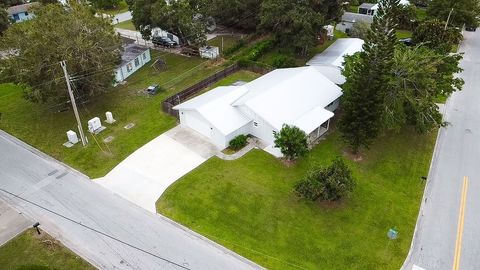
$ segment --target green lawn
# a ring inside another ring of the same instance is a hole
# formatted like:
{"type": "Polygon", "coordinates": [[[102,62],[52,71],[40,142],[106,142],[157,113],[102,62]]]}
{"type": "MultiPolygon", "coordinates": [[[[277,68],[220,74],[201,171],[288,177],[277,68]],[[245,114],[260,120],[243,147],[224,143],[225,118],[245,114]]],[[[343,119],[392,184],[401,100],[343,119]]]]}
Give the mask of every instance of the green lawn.
{"type": "Polygon", "coordinates": [[[426,12],[426,8],[424,8],[416,7],[415,12],[416,10],[416,14],[417,20],[421,21],[425,20],[425,19],[427,16],[426,12]]]}
{"type": "Polygon", "coordinates": [[[412,32],[407,30],[397,30],[396,33],[397,38],[399,39],[408,38],[412,37],[412,32]]]}
{"type": "Polygon", "coordinates": [[[88,137],[90,144],[84,149],[80,143],[71,148],[65,148],[62,144],[67,140],[65,133],[70,129],[76,131],[76,122],[72,111],[54,113],[45,105],[34,104],[23,99],[21,89],[13,84],[0,84],[0,111],[2,115],[0,122],[0,128],[56,158],[63,161],[93,178],[103,176],[127,156],[146,143],[176,125],[176,119],[161,111],[161,102],[167,97],[183,89],[224,68],[220,66],[213,66],[208,62],[199,58],[194,58],[152,51],[152,59],[159,57],[163,58],[167,64],[167,70],[159,72],[151,68],[152,61],[127,79],[127,84],[113,88],[106,94],[98,96],[84,106],[78,105],[85,131],[87,121],[96,116],[100,117],[104,122],[106,111],[111,111],[117,121],[114,125],[105,124],[107,129],[94,138],[89,133],[88,137]],[[152,97],[145,95],[143,91],[147,86],[154,83],[158,83],[167,90],[152,97]],[[111,135],[115,139],[109,143],[104,143],[103,139],[111,135]],[[129,130],[123,128],[129,123],[134,123],[135,127],[129,130]]]}
{"type": "Polygon", "coordinates": [[[30,229],[0,247],[0,268],[7,270],[58,270],[63,269],[68,270],[72,269],[79,270],[93,270],[95,268],[66,248],[57,241],[49,236],[44,232],[39,236],[34,229],[30,229]]]}
{"type": "Polygon", "coordinates": [[[294,184],[315,164],[329,164],[334,157],[344,154],[344,146],[336,132],[331,134],[294,166],[287,167],[280,161],[260,150],[254,150],[238,160],[228,161],[212,158],[172,185],[157,202],[157,211],[269,269],[400,269],[409,249],[424,187],[421,177],[427,175],[434,144],[435,133],[424,137],[408,131],[401,134],[386,134],[363,155],[363,160],[359,162],[347,161],[357,181],[357,186],[351,197],[337,204],[314,203],[297,198],[293,191],[294,184]],[[396,241],[387,240],[387,230],[393,227],[399,230],[399,237],[396,241]]]}
{"type": "Polygon", "coordinates": [[[349,5],[347,9],[347,12],[358,13],[358,10],[359,6],[357,5],[349,5]]]}
{"type": "Polygon", "coordinates": [[[117,24],[114,25],[115,28],[119,28],[124,29],[135,31],[136,29],[132,21],[130,20],[122,22],[121,22],[117,24]]]}
{"type": "Polygon", "coordinates": [[[218,36],[208,41],[207,42],[208,45],[212,46],[219,47],[221,55],[222,53],[223,55],[223,51],[228,49],[235,45],[240,39],[240,37],[236,36],[227,35],[223,36],[218,36]],[[222,49],[222,37],[223,39],[223,50],[222,49]]]}

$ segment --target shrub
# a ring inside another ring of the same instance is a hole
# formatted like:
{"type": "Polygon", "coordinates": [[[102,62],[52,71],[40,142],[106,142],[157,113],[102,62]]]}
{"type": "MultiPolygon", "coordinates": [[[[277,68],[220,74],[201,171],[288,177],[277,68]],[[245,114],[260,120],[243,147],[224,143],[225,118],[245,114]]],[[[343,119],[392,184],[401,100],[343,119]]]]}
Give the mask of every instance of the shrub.
{"type": "Polygon", "coordinates": [[[307,137],[304,131],[295,126],[291,126],[284,124],[282,128],[278,133],[274,131],[274,139],[275,147],[279,147],[282,153],[288,160],[292,160],[305,155],[308,151],[308,146],[307,137]]]}
{"type": "Polygon", "coordinates": [[[314,201],[320,199],[326,201],[336,201],[346,196],[352,192],[356,184],[350,170],[347,166],[342,158],[337,157],[329,167],[324,168],[320,167],[309,172],[295,187],[295,192],[301,197],[314,201]]]}
{"type": "Polygon", "coordinates": [[[228,48],[223,51],[223,54],[226,56],[228,56],[234,53],[246,45],[246,41],[243,39],[241,39],[237,41],[233,46],[228,48]]]}
{"type": "Polygon", "coordinates": [[[233,139],[229,142],[229,147],[234,150],[239,150],[246,146],[247,142],[247,136],[243,135],[239,135],[233,139]]]}
{"type": "Polygon", "coordinates": [[[275,68],[282,68],[291,67],[295,66],[295,59],[291,57],[285,55],[279,54],[281,55],[276,55],[272,60],[272,66],[275,68]]]}

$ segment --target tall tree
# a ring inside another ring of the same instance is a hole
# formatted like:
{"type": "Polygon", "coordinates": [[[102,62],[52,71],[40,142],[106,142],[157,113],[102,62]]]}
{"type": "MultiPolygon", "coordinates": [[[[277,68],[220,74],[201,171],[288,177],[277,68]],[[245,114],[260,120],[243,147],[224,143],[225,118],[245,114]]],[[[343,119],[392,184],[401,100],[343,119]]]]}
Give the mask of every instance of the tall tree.
{"type": "Polygon", "coordinates": [[[203,1],[199,0],[179,0],[175,1],[155,0],[137,0],[132,4],[133,22],[137,29],[140,29],[144,37],[149,38],[151,34],[151,29],[157,27],[176,35],[185,43],[196,45],[203,45],[206,41],[206,33],[208,28],[212,23],[209,10],[203,1]]]}
{"type": "Polygon", "coordinates": [[[428,6],[427,11],[427,15],[431,17],[436,18],[442,21],[447,21],[450,13],[450,25],[460,27],[464,24],[474,26],[478,25],[477,15],[478,17],[480,14],[480,2],[477,0],[431,0],[428,6]]]}
{"type": "Polygon", "coordinates": [[[0,6],[0,36],[2,36],[4,31],[6,31],[10,24],[10,20],[8,16],[8,14],[4,7],[0,6]]]}
{"type": "Polygon", "coordinates": [[[362,52],[354,57],[358,57],[357,61],[348,61],[344,71],[347,80],[343,86],[344,94],[342,103],[344,112],[340,120],[339,127],[343,137],[355,153],[362,147],[368,147],[371,143],[373,139],[377,137],[381,128],[382,104],[385,94],[385,90],[388,84],[389,76],[393,66],[393,59],[396,41],[396,14],[399,4],[399,0],[380,0],[377,14],[374,18],[362,52]]]}
{"type": "Polygon", "coordinates": [[[65,81],[62,77],[63,74],[59,64],[61,60],[66,60],[69,72],[72,76],[77,90],[76,95],[87,96],[108,90],[114,79],[114,70],[120,62],[121,41],[109,21],[94,16],[87,7],[72,2],[68,11],[60,5],[48,5],[42,6],[35,10],[35,17],[20,24],[14,24],[5,32],[0,42],[0,50],[10,52],[9,57],[0,59],[0,81],[11,81],[24,85],[26,97],[34,102],[64,101],[67,96],[65,81]]]}

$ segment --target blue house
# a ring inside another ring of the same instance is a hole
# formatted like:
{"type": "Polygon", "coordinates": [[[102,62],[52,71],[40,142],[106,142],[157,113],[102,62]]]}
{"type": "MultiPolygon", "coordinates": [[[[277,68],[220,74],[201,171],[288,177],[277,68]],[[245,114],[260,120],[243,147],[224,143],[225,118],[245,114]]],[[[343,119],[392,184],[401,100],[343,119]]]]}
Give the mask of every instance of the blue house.
{"type": "Polygon", "coordinates": [[[33,13],[29,12],[30,9],[35,6],[39,4],[35,2],[33,3],[28,3],[20,5],[9,7],[7,10],[8,15],[15,23],[20,22],[31,19],[33,17],[33,13]]]}

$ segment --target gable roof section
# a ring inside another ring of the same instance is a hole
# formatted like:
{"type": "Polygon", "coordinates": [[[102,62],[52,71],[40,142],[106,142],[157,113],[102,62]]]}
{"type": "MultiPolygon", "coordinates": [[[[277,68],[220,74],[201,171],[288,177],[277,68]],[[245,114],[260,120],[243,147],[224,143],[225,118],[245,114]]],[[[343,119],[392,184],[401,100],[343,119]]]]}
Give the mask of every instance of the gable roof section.
{"type": "Polygon", "coordinates": [[[371,24],[373,21],[373,16],[369,15],[355,13],[349,12],[344,12],[344,14],[342,16],[341,21],[345,22],[349,22],[353,23],[358,22],[365,22],[371,24]]]}
{"type": "Polygon", "coordinates": [[[149,49],[150,48],[142,46],[135,44],[125,44],[124,46],[123,44],[123,49],[121,57],[122,61],[120,66],[123,66],[127,64],[136,58],[149,49]]]}
{"type": "Polygon", "coordinates": [[[194,110],[201,114],[207,121],[218,129],[222,134],[227,135],[248,123],[252,120],[242,114],[238,109],[230,105],[236,99],[247,92],[247,89],[242,86],[221,86],[207,92],[174,107],[175,110],[194,110]]]}
{"type": "Polygon", "coordinates": [[[324,51],[316,55],[306,63],[306,65],[315,66],[319,66],[328,65],[337,67],[342,68],[345,55],[352,55],[357,52],[361,51],[364,43],[363,39],[355,38],[342,38],[337,40],[324,51]]]}
{"type": "Polygon", "coordinates": [[[6,9],[9,16],[13,16],[15,14],[26,12],[31,8],[35,6],[39,5],[39,3],[35,2],[31,3],[28,3],[20,5],[12,6],[6,9]]]}
{"type": "Polygon", "coordinates": [[[314,67],[298,67],[300,68],[279,69],[271,72],[245,85],[248,90],[248,92],[231,104],[234,106],[245,106],[266,121],[276,129],[280,130],[283,124],[293,124],[307,113],[318,107],[324,108],[342,95],[342,90],[314,67]]]}

